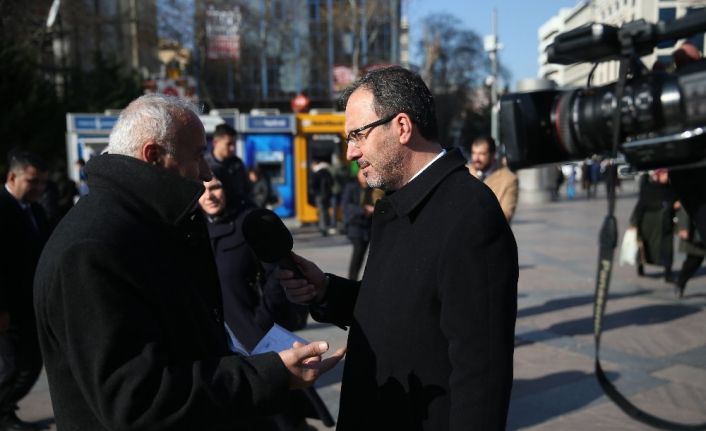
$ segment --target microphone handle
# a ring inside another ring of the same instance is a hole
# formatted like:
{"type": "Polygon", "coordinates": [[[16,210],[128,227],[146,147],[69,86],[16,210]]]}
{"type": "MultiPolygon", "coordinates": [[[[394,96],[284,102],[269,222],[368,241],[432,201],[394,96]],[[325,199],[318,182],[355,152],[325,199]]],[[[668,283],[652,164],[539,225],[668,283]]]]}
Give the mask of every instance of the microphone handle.
{"type": "Polygon", "coordinates": [[[280,259],[278,263],[281,268],[289,270],[294,273],[294,278],[306,279],[301,271],[294,261],[291,256],[291,251],[288,254],[280,259]]]}

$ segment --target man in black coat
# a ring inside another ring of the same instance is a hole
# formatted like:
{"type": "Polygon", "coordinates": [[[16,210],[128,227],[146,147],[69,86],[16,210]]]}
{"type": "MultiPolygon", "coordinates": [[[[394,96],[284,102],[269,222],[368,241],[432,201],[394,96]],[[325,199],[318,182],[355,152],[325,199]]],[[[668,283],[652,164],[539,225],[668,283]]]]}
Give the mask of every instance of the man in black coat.
{"type": "Polygon", "coordinates": [[[206,149],[205,133],[194,106],[186,101],[161,95],[146,95],[135,100],[122,111],[109,139],[108,153],[91,159],[85,167],[91,191],[60,222],[42,253],[35,279],[35,304],[41,349],[44,356],[57,427],[63,430],[242,430],[252,419],[277,409],[292,388],[306,387],[341,358],[343,351],[321,361],[327,343],[319,342],[278,352],[248,357],[233,354],[228,346],[218,281],[205,223],[196,203],[203,190],[202,182],[212,176],[204,157],[206,149]]]}
{"type": "Polygon", "coordinates": [[[313,263],[295,255],[306,279],[294,279],[291,271],[281,270],[277,273],[291,300],[309,304],[314,318],[350,328],[348,355],[344,369],[338,425],[339,430],[399,429],[404,430],[504,430],[512,386],[514,333],[518,271],[517,246],[494,193],[466,171],[465,160],[457,150],[446,152],[436,143],[437,133],[433,97],[419,76],[397,66],[370,72],[347,91],[344,97],[348,149],[347,158],[357,162],[371,187],[382,187],[387,193],[375,205],[368,263],[361,283],[322,273],[313,263]]]}
{"type": "Polygon", "coordinates": [[[34,274],[39,256],[49,234],[48,222],[41,205],[37,203],[44,190],[48,175],[45,163],[31,153],[16,151],[9,154],[9,169],[4,186],[0,191],[0,243],[4,249],[0,262],[0,430],[24,430],[35,429],[32,425],[19,420],[15,413],[18,401],[28,393],[37,380],[42,367],[42,360],[39,348],[32,299],[32,289],[34,274]]]}
{"type": "Polygon", "coordinates": [[[216,126],[212,139],[212,151],[206,154],[206,160],[212,172],[218,176],[232,188],[238,195],[252,199],[252,186],[248,176],[247,169],[243,161],[235,153],[237,133],[235,129],[227,124],[224,123],[216,126]]]}

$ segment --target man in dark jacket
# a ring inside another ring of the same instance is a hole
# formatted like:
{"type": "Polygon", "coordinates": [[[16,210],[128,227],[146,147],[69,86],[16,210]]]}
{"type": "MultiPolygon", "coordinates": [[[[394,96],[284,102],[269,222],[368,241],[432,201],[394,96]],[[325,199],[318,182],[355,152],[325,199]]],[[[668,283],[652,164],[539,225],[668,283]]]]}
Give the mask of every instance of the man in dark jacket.
{"type": "Polygon", "coordinates": [[[0,218],[2,225],[0,232],[0,243],[5,250],[0,260],[0,430],[24,430],[35,429],[32,425],[21,421],[15,414],[18,401],[28,393],[37,380],[42,367],[42,360],[38,343],[32,299],[32,285],[37,262],[49,232],[48,223],[41,206],[37,203],[44,190],[48,175],[46,165],[34,155],[26,152],[14,151],[9,156],[9,169],[4,186],[0,191],[0,218]]]}
{"type": "Polygon", "coordinates": [[[243,427],[254,418],[277,409],[292,388],[306,387],[342,357],[342,351],[318,363],[328,345],[319,342],[279,352],[247,357],[233,354],[228,347],[217,275],[205,224],[196,203],[203,190],[202,181],[212,176],[204,158],[206,145],[204,129],[192,104],[179,99],[157,95],[140,96],[123,110],[111,134],[107,154],[95,157],[85,167],[91,191],[60,222],[42,254],[35,279],[35,304],[41,349],[44,356],[57,426],[68,430],[230,430],[243,427]]]}
{"type": "Polygon", "coordinates": [[[350,88],[344,95],[348,150],[347,158],[357,162],[371,187],[383,188],[387,194],[375,204],[368,262],[361,283],[322,273],[312,262],[294,256],[306,279],[295,279],[290,271],[280,270],[278,275],[291,301],[309,303],[313,318],[349,327],[348,354],[344,369],[338,425],[341,430],[393,429],[408,430],[505,430],[513,373],[514,332],[518,270],[517,246],[494,193],[466,171],[464,158],[456,149],[447,153],[436,142],[437,134],[433,96],[418,75],[398,67],[373,70],[350,88]]]}
{"type": "Polygon", "coordinates": [[[212,150],[206,156],[206,160],[212,172],[219,176],[223,181],[228,183],[238,195],[251,198],[252,187],[248,177],[247,169],[243,161],[235,153],[235,149],[237,133],[235,129],[225,123],[216,126],[212,140],[212,150]]]}

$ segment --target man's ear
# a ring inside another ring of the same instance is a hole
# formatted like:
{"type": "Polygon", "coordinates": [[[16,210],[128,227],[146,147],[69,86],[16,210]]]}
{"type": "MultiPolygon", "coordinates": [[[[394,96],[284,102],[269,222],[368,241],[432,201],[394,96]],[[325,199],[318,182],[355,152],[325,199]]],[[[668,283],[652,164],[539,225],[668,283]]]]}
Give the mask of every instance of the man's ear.
{"type": "Polygon", "coordinates": [[[144,144],[141,150],[140,157],[142,160],[148,163],[158,165],[162,163],[163,158],[164,154],[164,148],[152,140],[144,144]]]}
{"type": "Polygon", "coordinates": [[[15,171],[10,169],[6,177],[6,182],[12,184],[14,183],[17,177],[17,175],[15,171]]]}
{"type": "Polygon", "coordinates": [[[399,136],[399,140],[402,145],[406,145],[410,142],[414,128],[412,121],[408,114],[404,113],[400,113],[394,120],[394,126],[398,132],[399,136]]]}

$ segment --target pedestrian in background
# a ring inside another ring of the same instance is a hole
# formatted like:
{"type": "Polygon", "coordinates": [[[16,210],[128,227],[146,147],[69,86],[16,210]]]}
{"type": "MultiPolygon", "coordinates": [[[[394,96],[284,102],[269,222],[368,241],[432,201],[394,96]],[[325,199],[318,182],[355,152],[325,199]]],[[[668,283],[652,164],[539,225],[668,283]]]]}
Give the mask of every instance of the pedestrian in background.
{"type": "Polygon", "coordinates": [[[643,182],[639,192],[638,198],[630,219],[630,228],[637,229],[637,236],[640,243],[640,253],[637,268],[638,275],[644,275],[644,264],[658,265],[663,267],[665,281],[672,282],[673,246],[675,204],[677,200],[675,192],[669,183],[669,173],[667,169],[658,169],[651,172],[648,180],[643,182]]]}
{"type": "Polygon", "coordinates": [[[323,273],[314,263],[293,254],[305,278],[294,278],[293,271],[277,270],[289,298],[298,303],[309,303],[314,319],[350,328],[347,359],[344,366],[338,426],[340,430],[504,430],[511,392],[518,275],[517,246],[494,192],[468,173],[465,159],[458,149],[446,152],[439,144],[433,95],[418,75],[398,66],[372,70],[343,94],[348,159],[357,162],[370,187],[385,189],[386,195],[375,204],[369,255],[362,282],[323,273]]]}
{"type": "Polygon", "coordinates": [[[38,259],[49,234],[50,229],[44,210],[38,202],[44,191],[48,176],[47,165],[34,154],[22,151],[12,151],[7,159],[9,168],[4,186],[0,192],[0,243],[4,249],[3,256],[0,260],[0,430],[34,430],[34,425],[20,420],[16,414],[18,402],[27,395],[38,379],[42,366],[42,359],[38,342],[32,296],[33,281],[38,259]]]}
{"type": "Polygon", "coordinates": [[[227,124],[223,123],[216,126],[212,139],[212,150],[206,154],[206,160],[211,171],[218,174],[224,181],[230,183],[230,185],[238,195],[250,198],[251,194],[251,189],[246,167],[244,163],[235,153],[235,149],[237,134],[236,130],[227,124]]]}
{"type": "Polygon", "coordinates": [[[565,177],[562,170],[561,166],[557,165],[555,168],[555,172],[554,187],[552,191],[552,201],[556,201],[560,199],[560,193],[561,187],[565,181],[565,177]]]}
{"type": "Polygon", "coordinates": [[[570,171],[569,176],[567,182],[567,199],[572,200],[576,195],[576,177],[577,171],[575,165],[571,164],[570,167],[570,171]]]}
{"type": "Polygon", "coordinates": [[[468,167],[470,173],[477,178],[484,182],[493,192],[496,196],[499,202],[507,221],[511,221],[517,205],[519,190],[517,176],[507,167],[500,163],[496,155],[496,145],[494,139],[489,136],[482,136],[474,140],[471,145],[471,157],[468,167]]]}
{"type": "Polygon", "coordinates": [[[40,339],[58,429],[87,430],[218,430],[231,431],[282,408],[290,389],[309,387],[321,373],[330,369],[344,355],[341,350],[325,360],[320,357],[329,347],[322,341],[286,350],[247,357],[233,353],[229,348],[217,272],[205,222],[197,202],[211,173],[204,157],[207,148],[205,133],[197,108],[188,101],[152,93],[134,100],[121,112],[109,138],[108,153],[92,158],[85,167],[91,192],[62,219],[49,240],[40,259],[35,280],[35,306],[40,339]]]}
{"type": "Polygon", "coordinates": [[[675,295],[679,298],[683,297],[686,285],[700,267],[706,255],[706,245],[700,235],[691,219],[680,204],[677,213],[677,234],[679,238],[679,250],[687,255],[683,261],[681,269],[675,281],[675,295]]]}
{"type": "Polygon", "coordinates": [[[319,219],[318,224],[320,232],[324,236],[331,235],[336,233],[336,219],[335,208],[332,215],[332,204],[334,179],[331,170],[331,164],[324,158],[315,158],[312,168],[312,172],[310,180],[309,194],[312,196],[318,211],[318,215],[319,219]]]}
{"type": "Polygon", "coordinates": [[[254,167],[249,169],[248,170],[248,178],[250,182],[251,195],[253,203],[260,208],[264,208],[272,203],[271,200],[273,192],[269,179],[259,168],[254,167]]]}
{"type": "Polygon", "coordinates": [[[348,278],[352,280],[358,280],[360,272],[370,240],[370,235],[374,205],[384,194],[382,190],[369,187],[362,170],[358,170],[355,179],[347,183],[343,190],[342,203],[347,236],[353,247],[349,265],[348,278]]]}

